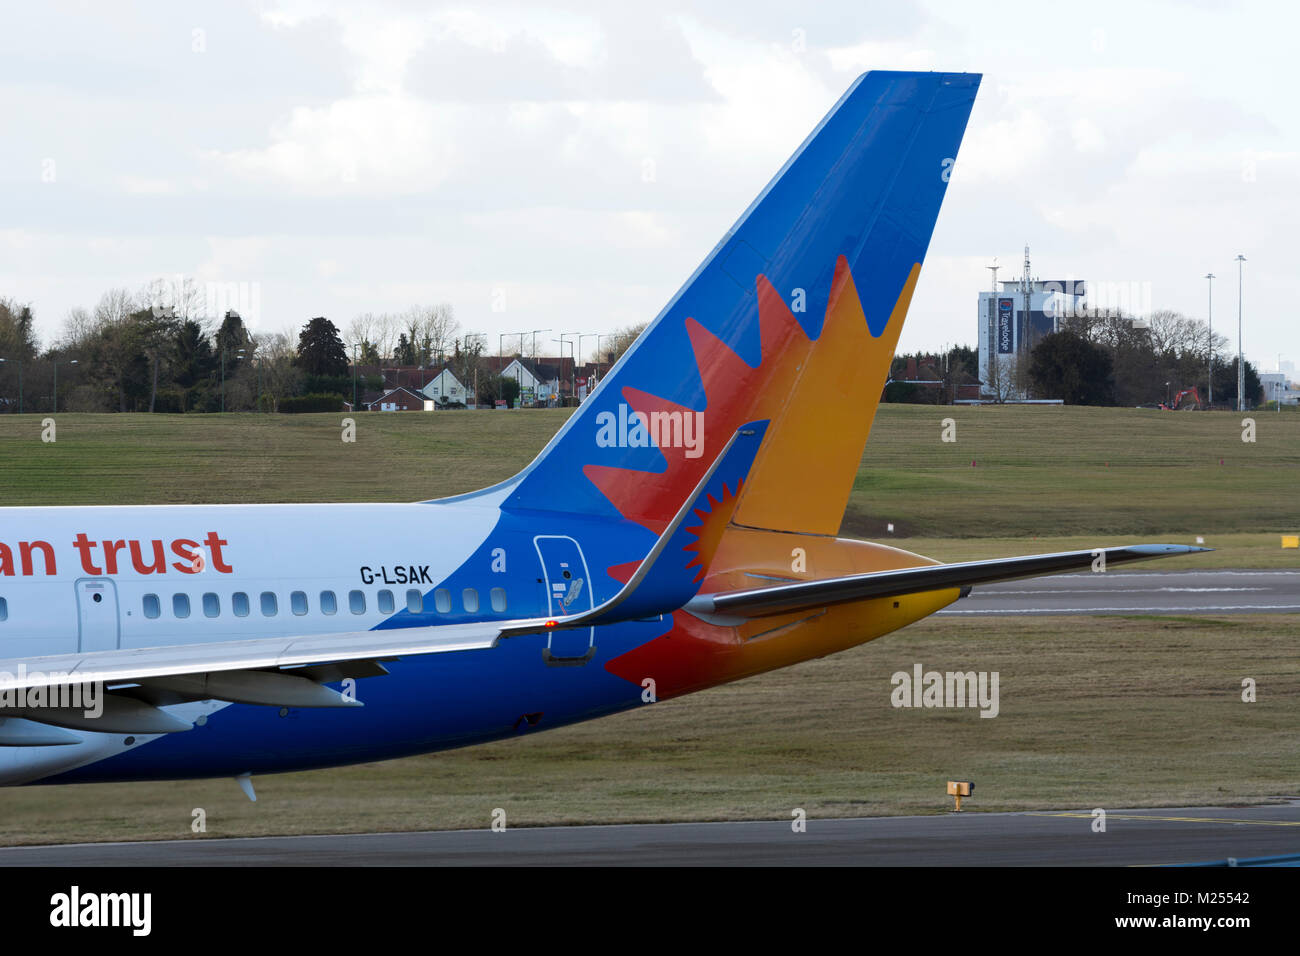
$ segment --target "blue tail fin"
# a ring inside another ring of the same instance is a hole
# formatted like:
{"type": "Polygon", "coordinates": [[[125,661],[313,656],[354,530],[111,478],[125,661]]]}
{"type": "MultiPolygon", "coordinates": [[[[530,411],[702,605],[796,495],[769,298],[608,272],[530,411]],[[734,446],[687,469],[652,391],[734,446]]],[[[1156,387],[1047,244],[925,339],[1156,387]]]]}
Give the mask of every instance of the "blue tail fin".
{"type": "Polygon", "coordinates": [[[503,506],[627,517],[657,532],[672,517],[723,446],[743,422],[767,418],[772,424],[736,517],[756,526],[816,531],[836,530],[980,80],[972,74],[871,72],[857,80],[653,322],[531,465],[509,482],[503,506]],[[792,493],[802,502],[789,511],[792,493]]]}

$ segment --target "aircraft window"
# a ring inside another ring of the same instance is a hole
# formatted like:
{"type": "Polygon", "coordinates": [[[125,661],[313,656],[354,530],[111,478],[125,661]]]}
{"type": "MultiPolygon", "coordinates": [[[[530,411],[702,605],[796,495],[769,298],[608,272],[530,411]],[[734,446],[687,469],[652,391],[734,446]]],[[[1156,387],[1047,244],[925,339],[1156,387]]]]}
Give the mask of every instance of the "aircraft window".
{"type": "Polygon", "coordinates": [[[179,593],[173,595],[173,612],[175,617],[182,619],[187,618],[190,614],[190,602],[187,594],[179,593]]]}
{"type": "Polygon", "coordinates": [[[306,593],[302,591],[295,591],[290,594],[291,610],[294,615],[300,616],[308,614],[308,605],[306,593]]]}
{"type": "Polygon", "coordinates": [[[490,590],[491,607],[494,612],[502,612],[506,611],[507,605],[505,588],[495,587],[490,590]]]}
{"type": "Polygon", "coordinates": [[[384,589],[378,592],[378,608],[381,613],[390,614],[395,610],[395,605],[394,596],[391,590],[384,589]]]}
{"type": "Polygon", "coordinates": [[[264,616],[275,616],[278,612],[278,604],[275,592],[262,592],[260,596],[260,601],[261,611],[264,616]]]}
{"type": "Polygon", "coordinates": [[[146,594],[143,598],[143,612],[145,617],[149,619],[157,619],[160,615],[160,602],[157,594],[146,594]]]}
{"type": "Polygon", "coordinates": [[[0,598],[0,621],[7,620],[8,614],[7,599],[3,598],[0,598]]]}
{"type": "Polygon", "coordinates": [[[357,615],[364,614],[366,609],[365,594],[359,590],[353,590],[349,592],[349,608],[352,613],[357,615]]]}
{"type": "Polygon", "coordinates": [[[464,588],[462,594],[463,604],[465,611],[470,613],[477,612],[479,608],[479,598],[477,590],[472,588],[464,588]]]}
{"type": "Polygon", "coordinates": [[[233,592],[231,600],[232,610],[235,616],[241,617],[245,617],[249,615],[250,608],[248,595],[243,592],[233,592]]]}
{"type": "Polygon", "coordinates": [[[411,613],[421,613],[423,609],[423,604],[421,592],[417,589],[408,589],[406,596],[407,610],[411,613]]]}
{"type": "Polygon", "coordinates": [[[337,600],[334,591],[321,591],[319,605],[322,613],[328,615],[332,615],[336,613],[337,609],[337,600]]]}
{"type": "Polygon", "coordinates": [[[449,590],[440,588],[434,591],[435,608],[438,613],[449,613],[451,609],[451,600],[449,590]]]}
{"type": "Polygon", "coordinates": [[[212,618],[218,617],[220,613],[220,604],[218,596],[214,593],[209,592],[202,595],[202,606],[205,617],[212,618]]]}

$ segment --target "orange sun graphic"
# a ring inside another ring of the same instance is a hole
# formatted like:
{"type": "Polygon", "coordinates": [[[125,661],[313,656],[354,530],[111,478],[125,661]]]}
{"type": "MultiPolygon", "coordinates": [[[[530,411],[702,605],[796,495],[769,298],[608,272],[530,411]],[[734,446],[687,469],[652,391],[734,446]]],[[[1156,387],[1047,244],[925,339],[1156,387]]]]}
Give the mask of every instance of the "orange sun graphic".
{"type": "Polygon", "coordinates": [[[684,546],[682,551],[693,551],[697,554],[685,568],[699,567],[694,581],[699,582],[704,578],[715,554],[722,536],[728,525],[735,509],[739,493],[745,482],[739,478],[734,495],[724,482],[721,502],[711,495],[707,496],[707,511],[695,509],[694,513],[700,520],[699,525],[689,526],[684,529],[695,535],[696,540],[684,546]]]}

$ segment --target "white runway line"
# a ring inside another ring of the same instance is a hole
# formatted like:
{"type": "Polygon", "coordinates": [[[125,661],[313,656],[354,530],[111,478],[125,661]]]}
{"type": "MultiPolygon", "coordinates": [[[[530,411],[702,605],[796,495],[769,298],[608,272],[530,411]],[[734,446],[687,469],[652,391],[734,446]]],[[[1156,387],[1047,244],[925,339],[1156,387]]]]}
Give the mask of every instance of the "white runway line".
{"type": "MultiPolygon", "coordinates": [[[[1202,588],[1186,587],[1158,587],[1156,588],[1123,588],[1111,589],[1118,593],[1132,594],[1182,592],[1206,593],[1211,592],[1247,592],[1270,591],[1275,589],[1260,587],[1228,587],[1218,588],[1206,587],[1202,588]]],[[[1098,589],[1052,589],[1048,588],[1016,590],[1005,590],[981,586],[977,586],[972,595],[1034,595],[1057,594],[1095,594],[1098,589]]]]}
{"type": "Polygon", "coordinates": [[[937,612],[938,615],[982,615],[1043,614],[1080,614],[1110,612],[1137,612],[1157,614],[1172,612],[1230,611],[1256,610],[1267,611],[1300,611],[1300,605],[1229,605],[1223,606],[1169,607],[1135,607],[1035,608],[956,610],[947,609],[937,612]]]}

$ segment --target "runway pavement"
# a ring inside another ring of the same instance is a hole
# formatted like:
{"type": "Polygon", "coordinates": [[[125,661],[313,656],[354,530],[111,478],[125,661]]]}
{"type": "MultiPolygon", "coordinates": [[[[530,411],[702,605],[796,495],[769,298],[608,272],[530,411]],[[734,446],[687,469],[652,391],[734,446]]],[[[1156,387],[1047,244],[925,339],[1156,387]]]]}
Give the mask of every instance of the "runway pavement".
{"type": "Polygon", "coordinates": [[[967,616],[1058,614],[1210,614],[1233,613],[1300,613],[1300,570],[1222,570],[1169,572],[1118,570],[1101,573],[1072,573],[975,587],[969,596],[942,611],[938,615],[967,616]]]}
{"type": "Polygon", "coordinates": [[[790,821],[528,828],[487,830],[225,839],[206,837],[180,841],[91,844],[0,849],[0,866],[161,865],[165,866],[376,865],[909,865],[938,866],[987,865],[1127,865],[1183,863],[1300,853],[1300,801],[1264,807],[1115,810],[1107,812],[1105,832],[1094,832],[1092,810],[1027,813],[982,813],[970,810],[933,816],[808,820],[805,833],[794,833],[790,821]]]}

